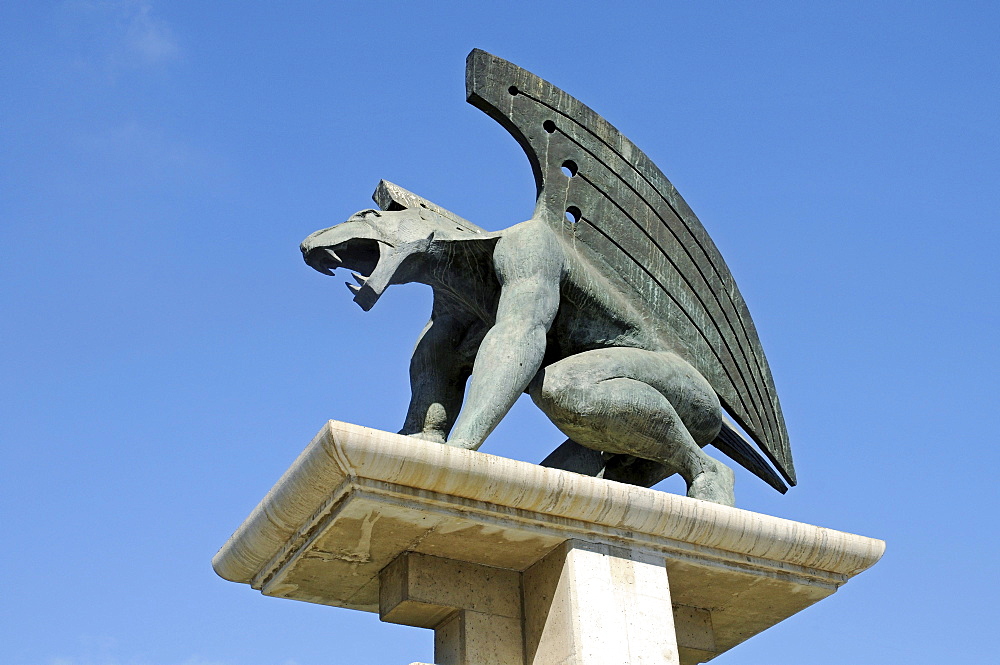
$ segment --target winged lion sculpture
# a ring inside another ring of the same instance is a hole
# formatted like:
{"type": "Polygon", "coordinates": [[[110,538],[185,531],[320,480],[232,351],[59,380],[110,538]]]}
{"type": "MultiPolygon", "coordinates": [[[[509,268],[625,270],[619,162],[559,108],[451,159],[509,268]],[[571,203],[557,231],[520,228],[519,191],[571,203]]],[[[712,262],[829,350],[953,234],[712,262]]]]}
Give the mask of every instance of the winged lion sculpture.
{"type": "Polygon", "coordinates": [[[411,400],[401,433],[468,449],[478,449],[524,391],[568,438],[541,464],[646,486],[677,472],[685,479],[689,497],[733,505],[733,470],[702,450],[709,443],[783,493],[796,482],[786,430],[773,381],[749,312],[729,270],[703,226],[660,170],[633,144],[599,115],[551,84],[506,61],[477,49],[467,57],[467,100],[499,122],[519,142],[529,158],[537,186],[537,205],[531,220],[491,233],[404,189],[383,180],[373,196],[380,209],[363,210],[339,225],[313,233],[300,245],[306,263],[326,275],[341,267],[355,271],[354,300],[367,311],[391,284],[421,282],[433,287],[432,317],[419,336],[410,364],[411,400]],[[756,442],[764,456],[742,435],[727,414],[756,442]]]}

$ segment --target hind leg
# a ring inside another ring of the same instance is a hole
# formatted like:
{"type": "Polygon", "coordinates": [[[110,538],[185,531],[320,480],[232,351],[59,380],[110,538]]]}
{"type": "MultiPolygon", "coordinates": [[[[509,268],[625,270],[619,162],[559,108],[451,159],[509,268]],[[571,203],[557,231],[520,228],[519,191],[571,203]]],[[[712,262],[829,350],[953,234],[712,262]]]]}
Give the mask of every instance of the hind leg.
{"type": "Polygon", "coordinates": [[[606,453],[584,447],[570,439],[568,439],[538,464],[544,466],[566,470],[585,475],[600,477],[619,482],[647,487],[651,487],[662,480],[676,473],[676,470],[654,461],[640,458],[630,455],[606,453]]]}
{"type": "Polygon", "coordinates": [[[715,438],[721,426],[721,408],[717,396],[705,379],[692,367],[675,354],[653,352],[630,348],[609,348],[585,352],[566,358],[541,370],[529,386],[529,392],[536,405],[572,440],[592,450],[629,455],[656,462],[680,473],[687,483],[688,496],[730,505],[734,503],[733,490],[734,476],[729,468],[705,454],[701,448],[715,438]]]}

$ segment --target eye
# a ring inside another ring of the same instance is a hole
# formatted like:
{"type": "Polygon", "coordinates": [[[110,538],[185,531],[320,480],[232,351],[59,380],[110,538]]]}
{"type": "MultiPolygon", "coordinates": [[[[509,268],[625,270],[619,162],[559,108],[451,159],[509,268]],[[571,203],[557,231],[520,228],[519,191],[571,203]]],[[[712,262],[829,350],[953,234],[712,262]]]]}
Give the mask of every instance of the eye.
{"type": "Polygon", "coordinates": [[[380,217],[381,213],[374,209],[369,209],[362,211],[358,214],[363,218],[373,214],[376,217],[380,217]]]}

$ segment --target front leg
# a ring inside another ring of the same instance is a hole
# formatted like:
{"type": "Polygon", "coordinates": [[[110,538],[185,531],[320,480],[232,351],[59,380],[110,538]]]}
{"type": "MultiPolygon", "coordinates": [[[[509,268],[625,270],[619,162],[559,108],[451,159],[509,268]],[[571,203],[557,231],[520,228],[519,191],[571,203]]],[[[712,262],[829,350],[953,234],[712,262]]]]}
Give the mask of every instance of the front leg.
{"type": "Polygon", "coordinates": [[[441,310],[436,306],[431,319],[420,334],[411,359],[410,368],[411,398],[404,426],[398,433],[440,443],[444,443],[461,407],[466,383],[471,367],[471,359],[457,351],[468,327],[461,319],[447,312],[441,310]]]}
{"type": "Polygon", "coordinates": [[[545,354],[548,332],[558,312],[563,261],[560,247],[549,229],[540,222],[527,222],[510,230],[498,243],[494,253],[495,269],[501,288],[495,324],[485,336],[476,356],[467,401],[448,441],[449,445],[475,450],[503,418],[540,368],[545,354]]]}

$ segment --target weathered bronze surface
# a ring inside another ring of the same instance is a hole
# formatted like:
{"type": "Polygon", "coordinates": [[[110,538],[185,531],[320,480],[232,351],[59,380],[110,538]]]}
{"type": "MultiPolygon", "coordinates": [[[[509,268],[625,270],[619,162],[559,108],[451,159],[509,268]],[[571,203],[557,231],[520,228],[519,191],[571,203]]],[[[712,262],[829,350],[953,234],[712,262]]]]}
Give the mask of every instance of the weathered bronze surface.
{"type": "Polygon", "coordinates": [[[633,144],[599,115],[551,84],[495,56],[474,49],[467,60],[467,100],[503,125],[525,149],[537,182],[537,206],[531,219],[499,232],[489,232],[400,187],[382,181],[373,197],[382,210],[363,210],[342,224],[311,234],[301,246],[307,264],[329,275],[340,266],[356,271],[355,302],[368,311],[391,283],[423,282],[435,291],[431,318],[419,337],[410,366],[412,397],[401,433],[476,450],[524,391],[568,437],[542,464],[648,486],[676,472],[686,480],[689,496],[733,505],[733,472],[701,449],[710,443],[783,493],[787,488],[781,477],[724,416],[724,409],[750,435],[788,483],[796,484],[787,434],[769,368],[748,311],[731,274],[703,226],[660,170],[633,144]]]}

